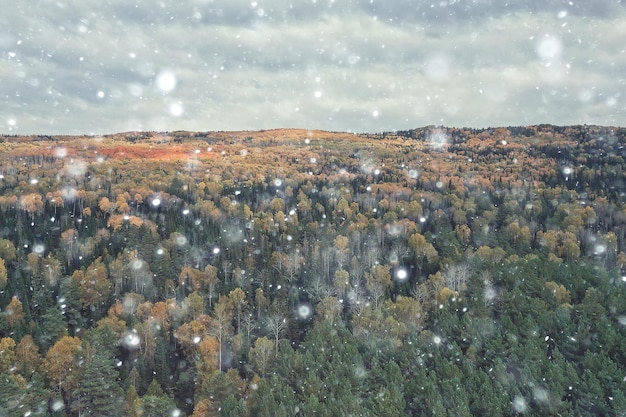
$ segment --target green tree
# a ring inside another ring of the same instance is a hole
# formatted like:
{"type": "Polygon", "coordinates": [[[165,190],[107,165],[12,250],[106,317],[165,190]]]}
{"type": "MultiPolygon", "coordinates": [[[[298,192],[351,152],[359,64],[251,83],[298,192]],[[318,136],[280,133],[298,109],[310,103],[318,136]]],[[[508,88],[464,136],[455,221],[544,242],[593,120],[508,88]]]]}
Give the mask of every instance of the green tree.
{"type": "Polygon", "coordinates": [[[247,410],[245,404],[242,400],[238,400],[232,394],[227,397],[222,406],[218,415],[221,417],[245,417],[248,415],[247,410]]]}
{"type": "Polygon", "coordinates": [[[125,417],[137,417],[141,416],[141,412],[142,406],[141,400],[138,395],[136,389],[134,385],[130,385],[126,393],[123,410],[125,417]]]}
{"type": "Polygon", "coordinates": [[[50,391],[46,388],[42,377],[36,372],[32,377],[28,384],[18,375],[12,375],[0,374],[0,406],[0,415],[9,417],[38,416],[49,416],[48,404],[50,397],[50,391]]]}
{"type": "Polygon", "coordinates": [[[405,415],[405,401],[402,389],[405,380],[396,362],[390,361],[383,369],[377,368],[370,371],[369,384],[371,391],[368,396],[368,400],[366,405],[371,415],[383,417],[392,417],[405,415]]]}
{"type": "Polygon", "coordinates": [[[250,415],[262,417],[287,417],[293,415],[297,404],[293,389],[281,378],[277,377],[276,375],[272,375],[269,379],[262,379],[254,389],[251,399],[250,415]]]}
{"type": "Polygon", "coordinates": [[[123,416],[123,402],[124,394],[118,382],[119,374],[116,370],[114,364],[114,359],[109,350],[105,347],[100,342],[96,341],[92,346],[83,341],[83,350],[88,353],[85,358],[86,364],[82,365],[84,370],[76,391],[77,403],[74,407],[83,416],[123,416]]]}
{"type": "Polygon", "coordinates": [[[203,399],[210,399],[211,401],[210,407],[213,413],[216,413],[230,395],[237,395],[237,388],[233,380],[226,373],[216,370],[207,375],[203,375],[202,378],[197,380],[196,385],[195,401],[197,402],[203,399]]]}
{"type": "Polygon", "coordinates": [[[41,323],[41,329],[43,330],[37,339],[38,344],[44,349],[47,349],[55,343],[61,338],[68,335],[67,328],[67,324],[64,320],[64,316],[60,310],[54,306],[45,309],[40,316],[39,319],[41,323]]]}
{"type": "Polygon", "coordinates": [[[156,379],[153,379],[144,395],[141,399],[141,405],[142,415],[146,416],[163,417],[171,417],[173,413],[177,409],[173,400],[165,394],[161,386],[156,379]]]}

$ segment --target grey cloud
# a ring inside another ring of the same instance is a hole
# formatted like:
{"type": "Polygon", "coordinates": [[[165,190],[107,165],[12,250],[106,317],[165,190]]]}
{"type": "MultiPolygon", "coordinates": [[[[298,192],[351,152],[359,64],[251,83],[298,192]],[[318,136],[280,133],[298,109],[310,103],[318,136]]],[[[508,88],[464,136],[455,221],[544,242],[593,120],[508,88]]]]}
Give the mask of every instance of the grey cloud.
{"type": "Polygon", "coordinates": [[[106,133],[124,130],[169,130],[256,129],[276,127],[303,127],[335,130],[374,131],[410,128],[426,124],[486,126],[547,122],[559,124],[580,123],[624,124],[626,56],[623,45],[626,33],[623,5],[610,1],[594,2],[598,8],[588,11],[590,2],[524,2],[506,7],[484,1],[441,1],[431,8],[430,3],[402,1],[344,1],[290,2],[286,0],[231,1],[139,2],[87,0],[74,7],[46,1],[42,7],[24,5],[8,10],[0,19],[0,131],[26,133],[106,133]],[[173,90],[160,91],[155,78],[164,71],[177,78],[173,90]]]}
{"type": "Polygon", "coordinates": [[[497,0],[479,0],[418,1],[406,0],[384,1],[359,0],[357,3],[361,10],[369,14],[373,14],[385,19],[390,19],[397,22],[414,21],[432,23],[430,24],[470,21],[478,23],[484,20],[496,19],[515,13],[548,13],[556,15],[564,12],[569,14],[591,18],[595,17],[604,18],[608,17],[615,13],[622,13],[625,5],[621,1],[609,0],[584,0],[580,1],[558,0],[528,0],[509,2],[505,2],[497,0]]]}

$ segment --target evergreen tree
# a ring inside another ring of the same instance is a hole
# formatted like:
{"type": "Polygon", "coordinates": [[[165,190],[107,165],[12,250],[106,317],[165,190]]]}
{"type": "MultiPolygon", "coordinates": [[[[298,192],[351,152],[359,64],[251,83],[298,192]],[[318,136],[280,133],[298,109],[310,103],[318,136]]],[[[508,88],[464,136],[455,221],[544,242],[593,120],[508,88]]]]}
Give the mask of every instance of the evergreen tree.
{"type": "Polygon", "coordinates": [[[41,326],[40,324],[41,332],[37,340],[37,341],[44,351],[46,350],[55,343],[62,337],[67,335],[67,325],[60,310],[56,306],[52,306],[45,309],[45,310],[40,317],[41,326]]]}
{"type": "Polygon", "coordinates": [[[156,336],[156,347],[154,357],[154,371],[155,377],[159,383],[161,387],[168,389],[171,383],[170,372],[167,359],[168,355],[166,342],[162,332],[158,332],[156,336]]]}
{"type": "Polygon", "coordinates": [[[274,375],[269,378],[261,380],[253,392],[251,400],[252,404],[250,408],[251,415],[261,417],[285,417],[292,416],[294,412],[297,403],[292,388],[279,378],[274,375]]]}
{"type": "Polygon", "coordinates": [[[74,336],[77,329],[85,328],[85,319],[81,313],[81,307],[79,292],[76,281],[67,276],[61,278],[59,282],[59,293],[57,299],[57,303],[62,312],[66,322],[68,331],[71,336],[74,336]]]}
{"type": "Polygon", "coordinates": [[[109,350],[104,347],[101,343],[97,342],[90,346],[83,347],[93,355],[88,359],[76,392],[77,402],[73,407],[83,416],[123,416],[123,402],[124,394],[119,384],[118,379],[119,375],[114,365],[114,359],[109,350]]]}
{"type": "Polygon", "coordinates": [[[242,400],[237,400],[231,393],[226,399],[219,413],[219,417],[247,417],[247,412],[245,404],[242,400]]]}
{"type": "Polygon", "coordinates": [[[145,394],[141,399],[142,408],[143,415],[146,415],[158,417],[169,417],[177,409],[174,402],[170,397],[166,395],[161,386],[156,379],[153,379],[148,388],[145,394]]]}
{"type": "Polygon", "coordinates": [[[139,417],[141,414],[141,400],[138,395],[134,385],[130,385],[127,391],[124,403],[124,415],[127,417],[139,417]]]}
{"type": "Polygon", "coordinates": [[[390,361],[382,370],[379,368],[370,371],[370,384],[371,390],[369,394],[366,406],[372,415],[383,417],[388,417],[401,416],[405,415],[405,401],[403,393],[404,378],[401,373],[400,369],[395,361],[390,361]]]}
{"type": "Polygon", "coordinates": [[[45,387],[43,379],[39,374],[35,373],[28,384],[17,374],[10,375],[5,373],[0,373],[0,404],[0,415],[10,417],[21,417],[25,415],[34,416],[48,416],[48,400],[50,396],[50,391],[45,387]]]}

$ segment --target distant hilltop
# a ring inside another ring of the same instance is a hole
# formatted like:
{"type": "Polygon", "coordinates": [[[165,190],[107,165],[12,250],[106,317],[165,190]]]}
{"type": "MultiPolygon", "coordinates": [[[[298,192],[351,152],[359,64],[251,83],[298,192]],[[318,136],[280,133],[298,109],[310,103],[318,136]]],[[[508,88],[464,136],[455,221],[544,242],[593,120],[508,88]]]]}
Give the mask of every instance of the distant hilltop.
{"type": "Polygon", "coordinates": [[[130,142],[141,142],[146,141],[158,143],[170,143],[193,139],[213,141],[254,141],[273,140],[277,141],[307,138],[326,139],[348,139],[356,136],[374,139],[380,138],[399,137],[420,140],[427,140],[434,133],[445,133],[451,141],[461,141],[477,136],[484,138],[496,136],[516,138],[542,137],[549,138],[566,137],[570,139],[578,138],[582,140],[590,136],[620,136],[626,133],[626,127],[590,125],[577,125],[561,126],[549,124],[538,124],[525,126],[489,127],[485,128],[451,127],[430,125],[411,129],[373,133],[343,132],[293,128],[280,128],[264,130],[224,131],[187,131],[183,130],[170,132],[144,131],[132,131],[98,135],[89,134],[79,135],[9,135],[5,134],[0,137],[2,141],[45,141],[66,140],[78,138],[89,138],[123,140],[130,142]]]}

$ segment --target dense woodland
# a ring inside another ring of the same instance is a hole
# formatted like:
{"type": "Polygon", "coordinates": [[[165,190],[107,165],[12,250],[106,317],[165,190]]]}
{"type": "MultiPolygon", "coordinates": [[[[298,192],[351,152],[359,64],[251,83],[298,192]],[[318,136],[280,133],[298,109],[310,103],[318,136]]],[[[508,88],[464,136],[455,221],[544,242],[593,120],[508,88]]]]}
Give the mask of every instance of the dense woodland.
{"type": "Polygon", "coordinates": [[[136,132],[100,137],[3,136],[0,143],[0,416],[470,416],[549,415],[572,416],[625,416],[626,407],[626,128],[541,125],[477,130],[436,127],[368,135],[299,130],[248,132],[136,132]]]}

